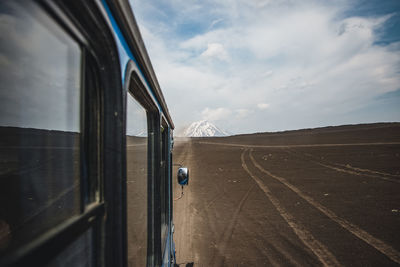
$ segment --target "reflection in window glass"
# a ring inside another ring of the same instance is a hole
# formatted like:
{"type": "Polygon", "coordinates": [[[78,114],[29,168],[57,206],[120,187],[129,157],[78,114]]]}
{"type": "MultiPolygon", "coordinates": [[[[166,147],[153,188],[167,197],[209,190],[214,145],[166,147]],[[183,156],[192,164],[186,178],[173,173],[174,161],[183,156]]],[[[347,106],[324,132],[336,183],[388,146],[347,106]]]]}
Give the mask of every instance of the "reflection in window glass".
{"type": "Polygon", "coordinates": [[[147,144],[148,136],[146,110],[137,103],[132,96],[128,94],[127,105],[127,194],[128,238],[128,262],[129,266],[146,266],[147,250],[147,177],[147,155],[148,151],[147,144]]]}
{"type": "Polygon", "coordinates": [[[11,0],[0,2],[0,141],[0,251],[23,243],[80,211],[80,192],[79,187],[80,165],[79,149],[80,145],[80,76],[81,52],[79,47],[64,30],[49,17],[44,11],[31,1],[20,1],[11,0]]]}
{"type": "Polygon", "coordinates": [[[169,217],[168,218],[169,210],[169,194],[168,171],[168,128],[164,125],[161,129],[161,162],[162,162],[160,170],[160,177],[161,179],[160,184],[161,218],[161,243],[162,251],[164,251],[169,221],[168,223],[169,217]]]}
{"type": "Polygon", "coordinates": [[[45,266],[47,267],[90,267],[95,266],[94,261],[94,244],[93,229],[90,229],[80,236],[68,246],[58,255],[45,266]]]}

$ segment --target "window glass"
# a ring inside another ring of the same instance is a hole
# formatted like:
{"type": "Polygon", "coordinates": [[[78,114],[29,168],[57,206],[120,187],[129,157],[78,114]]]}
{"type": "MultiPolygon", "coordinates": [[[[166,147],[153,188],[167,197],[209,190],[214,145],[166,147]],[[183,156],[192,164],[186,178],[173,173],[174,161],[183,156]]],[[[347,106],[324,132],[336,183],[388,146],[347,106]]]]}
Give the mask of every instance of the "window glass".
{"type": "Polygon", "coordinates": [[[93,229],[89,229],[83,234],[74,241],[52,260],[45,267],[72,267],[70,266],[77,267],[90,267],[95,266],[94,259],[94,240],[93,229]]]}
{"type": "Polygon", "coordinates": [[[128,94],[127,105],[127,182],[127,197],[128,237],[128,266],[145,266],[147,257],[147,221],[148,213],[147,206],[148,190],[147,186],[148,182],[148,135],[146,110],[139,104],[135,100],[130,94],[128,94]]]}
{"type": "Polygon", "coordinates": [[[161,219],[161,241],[162,251],[164,251],[165,247],[166,238],[168,229],[168,224],[169,216],[168,218],[169,210],[169,193],[168,170],[168,128],[165,126],[161,126],[161,166],[160,170],[161,174],[160,176],[161,180],[160,183],[160,187],[161,219]]]}
{"type": "Polygon", "coordinates": [[[80,191],[79,186],[80,166],[80,91],[81,51],[79,45],[39,7],[32,1],[10,1],[0,1],[0,165],[0,251],[22,243],[70,217],[80,212],[80,191]]]}
{"type": "Polygon", "coordinates": [[[100,187],[101,165],[100,163],[101,159],[100,151],[101,147],[101,122],[100,113],[101,109],[100,98],[101,85],[98,67],[90,53],[85,53],[85,87],[82,93],[85,100],[85,110],[82,117],[84,128],[82,129],[83,141],[83,145],[81,146],[84,151],[81,155],[82,175],[87,179],[82,179],[81,186],[85,192],[84,194],[85,198],[83,202],[87,205],[92,203],[101,201],[100,187]]]}

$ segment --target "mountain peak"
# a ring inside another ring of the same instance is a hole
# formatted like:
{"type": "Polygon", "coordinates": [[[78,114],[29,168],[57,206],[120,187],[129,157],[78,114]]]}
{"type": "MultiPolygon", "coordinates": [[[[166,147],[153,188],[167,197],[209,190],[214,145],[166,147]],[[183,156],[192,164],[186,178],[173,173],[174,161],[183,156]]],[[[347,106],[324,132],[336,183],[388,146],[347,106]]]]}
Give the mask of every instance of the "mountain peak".
{"type": "Polygon", "coordinates": [[[200,121],[194,122],[187,128],[185,130],[183,134],[186,137],[202,137],[227,136],[228,134],[224,131],[220,129],[210,122],[206,120],[202,120],[200,121]]]}

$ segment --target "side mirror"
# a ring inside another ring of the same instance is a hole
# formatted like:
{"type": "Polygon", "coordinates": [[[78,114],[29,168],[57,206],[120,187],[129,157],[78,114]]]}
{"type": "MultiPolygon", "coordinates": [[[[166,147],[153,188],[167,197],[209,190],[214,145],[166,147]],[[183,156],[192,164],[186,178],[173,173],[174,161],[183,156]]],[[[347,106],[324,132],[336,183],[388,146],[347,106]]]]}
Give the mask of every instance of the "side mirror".
{"type": "Polygon", "coordinates": [[[182,167],[178,169],[177,176],[178,182],[181,186],[188,185],[189,179],[189,169],[186,167],[182,167]]]}

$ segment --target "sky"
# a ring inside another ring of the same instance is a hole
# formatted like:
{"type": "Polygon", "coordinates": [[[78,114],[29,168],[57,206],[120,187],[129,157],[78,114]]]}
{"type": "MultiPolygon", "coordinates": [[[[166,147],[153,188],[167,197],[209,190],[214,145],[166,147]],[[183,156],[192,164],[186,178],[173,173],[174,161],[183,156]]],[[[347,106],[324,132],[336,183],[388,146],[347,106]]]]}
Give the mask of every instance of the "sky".
{"type": "Polygon", "coordinates": [[[400,121],[400,1],[352,0],[319,1],[315,0],[222,0],[218,1],[172,0],[130,0],[136,19],[178,133],[194,121],[209,120],[219,127],[233,134],[285,130],[347,124],[400,121]]]}
{"type": "Polygon", "coordinates": [[[0,1],[0,50],[0,126],[7,126],[76,132],[80,132],[80,106],[81,100],[80,96],[81,84],[81,50],[79,45],[57,24],[40,8],[35,5],[30,5],[22,1],[0,1]]]}

